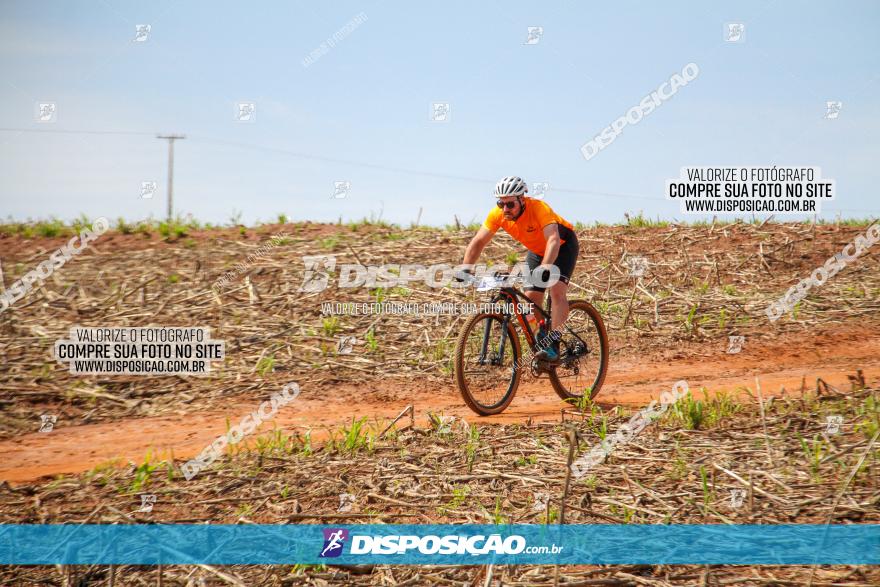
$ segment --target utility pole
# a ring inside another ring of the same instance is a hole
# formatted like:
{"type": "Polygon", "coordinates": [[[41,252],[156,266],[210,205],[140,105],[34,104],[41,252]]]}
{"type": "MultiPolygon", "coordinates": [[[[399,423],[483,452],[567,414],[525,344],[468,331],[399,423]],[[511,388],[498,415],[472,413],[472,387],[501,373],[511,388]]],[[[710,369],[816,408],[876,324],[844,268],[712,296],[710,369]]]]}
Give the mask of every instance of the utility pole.
{"type": "Polygon", "coordinates": [[[174,141],[178,139],[186,139],[185,135],[169,134],[171,135],[157,135],[157,138],[169,140],[168,173],[167,202],[167,221],[170,223],[173,217],[173,168],[174,146],[174,141]]]}

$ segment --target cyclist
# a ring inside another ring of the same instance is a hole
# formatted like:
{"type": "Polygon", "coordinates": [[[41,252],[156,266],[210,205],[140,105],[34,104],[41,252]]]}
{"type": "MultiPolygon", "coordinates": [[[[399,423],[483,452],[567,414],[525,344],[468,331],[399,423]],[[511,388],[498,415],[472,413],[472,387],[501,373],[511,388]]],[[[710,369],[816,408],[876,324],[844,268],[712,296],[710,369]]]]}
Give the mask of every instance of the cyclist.
{"type": "MultiPolygon", "coordinates": [[[[526,196],[528,189],[526,184],[519,176],[509,176],[501,179],[495,186],[496,206],[489,213],[486,220],[466,248],[463,264],[475,264],[483,250],[499,228],[503,228],[506,232],[529,250],[526,261],[532,274],[540,266],[543,270],[545,284],[551,267],[555,265],[559,272],[559,281],[549,287],[552,302],[551,321],[557,330],[568,318],[569,308],[566,295],[570,278],[574,270],[579,250],[578,239],[571,224],[553,211],[547,203],[526,196]]],[[[538,335],[538,344],[543,347],[535,357],[550,361],[559,359],[558,336],[545,341],[548,334],[542,327],[538,335]]],[[[526,296],[535,304],[542,305],[545,288],[531,283],[525,289],[526,296]]]]}

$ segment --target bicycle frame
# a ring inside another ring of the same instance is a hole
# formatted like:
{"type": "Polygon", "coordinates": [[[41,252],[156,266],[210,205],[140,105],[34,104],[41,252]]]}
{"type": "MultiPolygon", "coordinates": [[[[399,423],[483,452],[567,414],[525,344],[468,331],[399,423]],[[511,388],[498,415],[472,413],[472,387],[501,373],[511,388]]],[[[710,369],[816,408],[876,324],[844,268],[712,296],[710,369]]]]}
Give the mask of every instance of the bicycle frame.
{"type": "MultiPolygon", "coordinates": [[[[513,314],[503,312],[501,339],[498,356],[503,358],[508,335],[508,327],[511,316],[516,317],[531,349],[536,351],[539,342],[529,322],[524,313],[520,311],[519,299],[533,307],[533,311],[538,313],[538,320],[543,322],[545,330],[549,333],[552,329],[551,322],[552,298],[548,298],[546,311],[538,304],[534,304],[523,292],[511,286],[503,286],[492,298],[492,303],[507,302],[513,310],[513,314]]],[[[484,329],[479,361],[482,366],[486,363],[491,323],[487,322],[484,329]]],[[[569,333],[586,346],[586,342],[574,332],[566,326],[569,333]]]]}
{"type": "MultiPolygon", "coordinates": [[[[513,287],[502,287],[499,292],[491,300],[495,303],[505,301],[510,304],[513,309],[513,315],[517,319],[531,349],[536,350],[539,342],[528,320],[523,313],[519,311],[518,298],[533,306],[533,311],[538,313],[538,320],[543,321],[545,330],[550,333],[552,329],[551,313],[552,309],[552,299],[548,296],[546,312],[539,304],[534,304],[524,293],[513,287]]],[[[502,357],[507,335],[507,326],[509,322],[510,314],[505,313],[505,317],[502,323],[502,342],[499,350],[502,357]]],[[[586,342],[576,333],[565,325],[566,330],[575,338],[586,346],[586,342]]],[[[488,340],[488,324],[484,336],[484,353],[488,340]]]]}
{"type": "MultiPolygon", "coordinates": [[[[505,301],[510,304],[513,309],[513,315],[518,321],[521,328],[525,335],[530,347],[534,349],[538,342],[536,337],[528,320],[523,313],[519,311],[518,298],[533,306],[533,310],[539,312],[539,320],[543,320],[546,330],[550,331],[551,317],[549,313],[551,301],[548,299],[548,311],[544,311],[538,304],[534,304],[524,293],[512,287],[504,287],[491,299],[495,303],[505,301]]],[[[505,319],[505,332],[509,314],[505,319]]]]}
{"type": "MultiPolygon", "coordinates": [[[[513,314],[504,312],[501,331],[501,341],[498,352],[498,357],[503,359],[508,336],[508,327],[512,316],[516,317],[529,345],[533,350],[537,345],[537,339],[525,316],[519,309],[518,298],[531,305],[532,301],[520,291],[512,287],[504,287],[492,297],[492,303],[508,302],[513,309],[513,314]]],[[[491,327],[491,322],[487,320],[484,330],[480,352],[479,363],[485,366],[489,347],[489,339],[491,327]]],[[[550,315],[537,305],[533,303],[534,309],[538,311],[545,324],[550,325],[550,315]]]]}
{"type": "Polygon", "coordinates": [[[604,381],[607,364],[607,336],[601,316],[585,299],[570,300],[575,319],[563,321],[557,328],[551,330],[553,302],[551,297],[545,304],[532,303],[529,291],[518,287],[503,273],[479,280],[476,291],[486,293],[484,300],[495,306],[469,318],[461,330],[456,345],[455,379],[464,400],[471,409],[483,416],[500,413],[509,405],[525,371],[536,378],[548,375],[554,390],[564,401],[580,398],[589,392],[589,397],[593,397],[604,381]],[[597,370],[588,356],[599,349],[597,370]],[[585,376],[594,378],[587,388],[581,380],[581,371],[585,376]],[[506,384],[508,389],[497,389],[493,377],[506,384]],[[501,326],[500,338],[494,328],[494,322],[501,326]],[[543,349],[552,344],[552,349],[545,353],[543,349]],[[512,353],[506,353],[508,344],[512,353]]]}

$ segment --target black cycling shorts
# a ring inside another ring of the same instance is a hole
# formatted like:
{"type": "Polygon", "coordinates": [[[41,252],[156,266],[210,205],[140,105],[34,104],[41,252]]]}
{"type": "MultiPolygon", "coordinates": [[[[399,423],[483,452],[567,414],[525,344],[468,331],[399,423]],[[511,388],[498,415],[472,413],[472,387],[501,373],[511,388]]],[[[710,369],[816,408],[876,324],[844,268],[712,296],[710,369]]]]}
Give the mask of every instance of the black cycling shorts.
{"type": "MultiPolygon", "coordinates": [[[[574,270],[579,250],[579,243],[575,232],[561,224],[557,224],[560,237],[565,241],[560,248],[556,259],[553,265],[560,269],[560,281],[567,284],[569,282],[574,270]]],[[[534,271],[542,262],[543,257],[529,250],[526,261],[530,271],[534,271]]],[[[543,292],[547,288],[529,284],[524,288],[528,291],[539,291],[543,292]]]]}

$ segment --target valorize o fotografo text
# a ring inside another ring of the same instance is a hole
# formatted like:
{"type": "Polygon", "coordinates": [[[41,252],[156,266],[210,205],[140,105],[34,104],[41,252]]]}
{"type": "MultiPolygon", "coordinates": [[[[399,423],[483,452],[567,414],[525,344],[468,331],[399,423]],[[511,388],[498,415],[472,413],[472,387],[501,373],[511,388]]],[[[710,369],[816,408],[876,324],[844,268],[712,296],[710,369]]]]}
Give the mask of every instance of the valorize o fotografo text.
{"type": "Polygon", "coordinates": [[[60,362],[69,363],[70,373],[78,375],[91,374],[135,374],[139,375],[202,374],[210,371],[210,362],[225,359],[225,341],[210,339],[210,329],[205,327],[74,327],[70,328],[69,338],[56,341],[54,347],[54,357],[60,362]]]}
{"type": "Polygon", "coordinates": [[[833,200],[836,192],[835,180],[822,178],[820,167],[781,167],[775,166],[743,167],[681,167],[679,178],[666,181],[666,200],[679,201],[679,208],[682,213],[743,213],[792,214],[821,212],[821,200],[833,200]]]}

